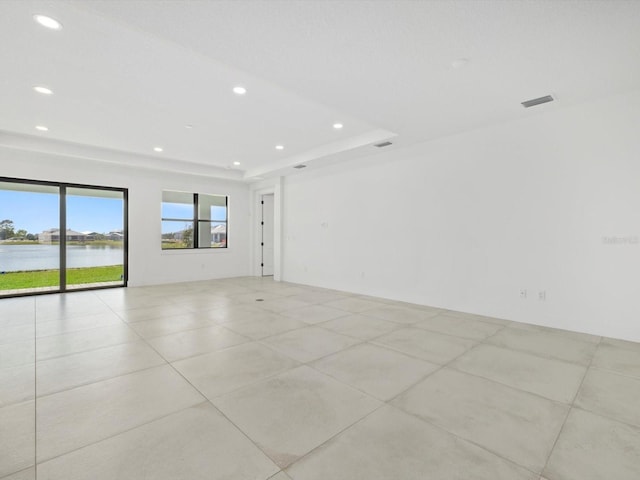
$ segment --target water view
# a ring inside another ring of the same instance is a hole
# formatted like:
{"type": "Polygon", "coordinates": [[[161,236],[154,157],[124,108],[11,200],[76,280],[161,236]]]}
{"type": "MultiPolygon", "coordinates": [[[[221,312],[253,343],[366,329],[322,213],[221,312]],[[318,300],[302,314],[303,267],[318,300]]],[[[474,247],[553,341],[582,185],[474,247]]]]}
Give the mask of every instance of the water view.
{"type": "MultiPolygon", "coordinates": [[[[59,245],[13,245],[0,243],[0,272],[9,272],[59,269],[59,245]]],[[[77,268],[116,265],[123,265],[123,251],[122,247],[106,245],[68,245],[67,250],[67,268],[77,268]]]]}

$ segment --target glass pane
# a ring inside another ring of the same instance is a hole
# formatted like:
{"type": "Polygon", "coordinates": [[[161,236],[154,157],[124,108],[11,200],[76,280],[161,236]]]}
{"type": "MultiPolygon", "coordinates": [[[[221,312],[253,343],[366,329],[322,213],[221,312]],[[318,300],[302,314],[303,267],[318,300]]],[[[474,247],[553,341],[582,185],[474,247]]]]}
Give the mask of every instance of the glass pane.
{"type": "Polygon", "coordinates": [[[199,224],[199,248],[223,248],[227,246],[227,226],[225,222],[213,222],[201,221],[199,224]]]}
{"type": "Polygon", "coordinates": [[[122,192],[87,188],[68,188],[66,202],[67,211],[66,254],[67,262],[66,281],[68,289],[102,286],[124,285],[124,196],[122,192]]]}
{"type": "Polygon", "coordinates": [[[41,291],[55,291],[59,289],[59,229],[59,187],[9,182],[0,182],[0,295],[8,295],[41,291]]]}
{"type": "Polygon", "coordinates": [[[194,218],[193,194],[189,193],[181,192],[163,191],[162,196],[162,211],[161,215],[163,219],[181,219],[190,220],[194,218]]]}
{"type": "Polygon", "coordinates": [[[200,194],[198,198],[199,208],[199,220],[208,220],[221,221],[223,222],[227,220],[227,196],[210,195],[200,194]]]}
{"type": "Polygon", "coordinates": [[[193,222],[177,221],[162,221],[162,249],[170,249],[193,248],[193,222]]]}

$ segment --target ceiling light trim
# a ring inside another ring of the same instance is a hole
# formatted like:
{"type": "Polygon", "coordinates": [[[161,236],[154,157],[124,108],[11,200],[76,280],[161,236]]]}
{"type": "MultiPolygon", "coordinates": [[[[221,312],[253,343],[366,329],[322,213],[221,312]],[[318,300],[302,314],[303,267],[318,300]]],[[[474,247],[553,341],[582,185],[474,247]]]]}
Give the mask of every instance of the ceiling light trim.
{"type": "Polygon", "coordinates": [[[40,14],[34,14],[33,18],[35,22],[44,27],[52,30],[57,31],[62,30],[63,26],[61,22],[54,18],[46,15],[40,14]]]}
{"type": "Polygon", "coordinates": [[[53,93],[53,91],[49,88],[41,85],[37,85],[33,87],[33,90],[37,92],[38,93],[45,95],[52,95],[53,93]]]}

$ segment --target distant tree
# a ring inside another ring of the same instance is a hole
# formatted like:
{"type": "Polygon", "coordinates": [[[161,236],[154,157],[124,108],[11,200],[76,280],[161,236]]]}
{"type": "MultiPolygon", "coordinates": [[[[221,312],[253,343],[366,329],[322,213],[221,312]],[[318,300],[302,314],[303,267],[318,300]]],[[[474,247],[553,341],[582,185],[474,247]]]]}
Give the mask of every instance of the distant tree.
{"type": "Polygon", "coordinates": [[[182,234],[182,238],[183,244],[186,247],[191,247],[192,245],[193,233],[193,226],[189,225],[188,224],[182,234]]]}
{"type": "Polygon", "coordinates": [[[26,235],[26,239],[29,240],[33,241],[37,240],[37,236],[33,234],[29,233],[27,234],[26,235]]]}
{"type": "Polygon", "coordinates": [[[24,238],[26,237],[28,233],[26,230],[22,229],[20,229],[15,232],[14,236],[20,238],[24,238]]]}
{"type": "Polygon", "coordinates": [[[15,235],[14,226],[14,222],[8,218],[4,220],[0,221],[0,240],[5,240],[14,236],[15,235]]]}

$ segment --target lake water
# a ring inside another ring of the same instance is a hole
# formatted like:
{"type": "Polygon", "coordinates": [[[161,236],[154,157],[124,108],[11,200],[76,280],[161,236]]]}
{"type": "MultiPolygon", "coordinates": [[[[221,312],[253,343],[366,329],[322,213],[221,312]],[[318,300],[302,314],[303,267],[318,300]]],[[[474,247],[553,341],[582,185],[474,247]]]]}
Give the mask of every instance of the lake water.
{"type": "MultiPolygon", "coordinates": [[[[14,245],[0,244],[0,272],[54,269],[59,269],[59,245],[14,245]]],[[[118,265],[123,264],[123,249],[110,246],[94,246],[90,245],[80,246],[67,246],[67,267],[73,268],[99,266],[118,265]]]]}

